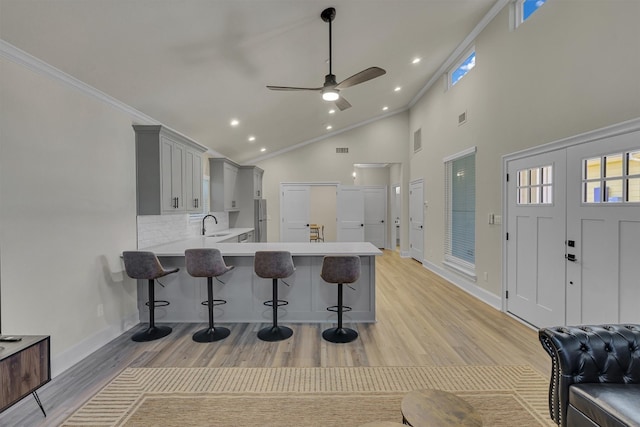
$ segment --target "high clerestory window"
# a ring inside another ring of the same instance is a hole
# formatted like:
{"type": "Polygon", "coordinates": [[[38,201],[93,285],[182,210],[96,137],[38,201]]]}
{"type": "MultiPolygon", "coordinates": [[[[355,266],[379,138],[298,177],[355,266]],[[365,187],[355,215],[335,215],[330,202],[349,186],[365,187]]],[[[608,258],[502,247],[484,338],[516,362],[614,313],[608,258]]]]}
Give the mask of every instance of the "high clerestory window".
{"type": "Polygon", "coordinates": [[[448,74],[448,87],[450,88],[460,81],[469,71],[475,67],[475,63],[476,57],[475,47],[473,47],[465,53],[462,57],[450,70],[448,74]]]}
{"type": "Polygon", "coordinates": [[[515,28],[527,20],[533,14],[547,1],[545,0],[516,0],[514,4],[515,18],[515,28]]]}

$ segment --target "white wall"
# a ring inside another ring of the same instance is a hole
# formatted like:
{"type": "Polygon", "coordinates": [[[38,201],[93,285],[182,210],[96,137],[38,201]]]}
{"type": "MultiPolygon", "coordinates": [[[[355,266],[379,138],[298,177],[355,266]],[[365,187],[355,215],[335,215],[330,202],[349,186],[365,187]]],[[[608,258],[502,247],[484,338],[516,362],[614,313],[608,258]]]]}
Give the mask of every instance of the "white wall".
{"type": "Polygon", "coordinates": [[[451,90],[444,91],[444,82],[434,85],[410,111],[410,134],[421,127],[423,149],[411,158],[411,179],[424,177],[425,199],[430,202],[425,215],[425,263],[443,269],[444,181],[443,158],[472,146],[477,146],[476,167],[476,269],[479,277],[477,286],[499,296],[501,288],[501,245],[503,234],[500,226],[486,224],[487,213],[501,213],[501,156],[517,151],[634,118],[640,117],[640,57],[638,53],[640,2],[633,0],[613,1],[549,1],[514,32],[509,29],[509,7],[504,8],[476,39],[476,67],[451,90]],[[458,126],[456,117],[466,110],[468,114],[467,124],[458,126]],[[483,279],[483,272],[488,272],[488,282],[483,279]]]}
{"type": "MultiPolygon", "coordinates": [[[[277,240],[280,233],[279,220],[280,216],[279,205],[280,197],[279,193],[280,183],[287,182],[339,182],[344,185],[353,185],[353,164],[358,163],[378,163],[387,162],[408,164],[408,112],[403,112],[331,137],[326,139],[256,163],[264,171],[263,182],[263,193],[268,202],[268,234],[270,241],[277,240]],[[349,147],[349,154],[336,154],[337,147],[349,147]]],[[[408,186],[408,177],[403,175],[404,185],[408,186]]]]}
{"type": "Polygon", "coordinates": [[[2,334],[51,335],[52,370],[55,375],[121,333],[129,325],[137,323],[137,297],[135,283],[123,274],[120,255],[123,250],[136,248],[135,152],[131,118],[93,98],[7,60],[0,58],[0,242],[2,334]],[[98,305],[103,305],[104,315],[98,316],[98,305]]]}

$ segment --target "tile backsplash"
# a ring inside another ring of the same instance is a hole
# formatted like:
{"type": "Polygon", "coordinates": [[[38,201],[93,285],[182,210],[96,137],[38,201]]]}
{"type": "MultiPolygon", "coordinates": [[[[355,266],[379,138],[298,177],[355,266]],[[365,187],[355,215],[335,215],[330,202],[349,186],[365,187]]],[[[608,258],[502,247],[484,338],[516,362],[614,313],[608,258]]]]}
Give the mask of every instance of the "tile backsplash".
{"type": "MultiPolygon", "coordinates": [[[[173,215],[143,215],[137,217],[137,241],[139,249],[197,236],[201,235],[202,227],[202,219],[191,219],[190,214],[175,214],[173,215]]],[[[229,229],[229,220],[227,212],[211,212],[218,221],[217,225],[212,218],[207,218],[206,223],[206,229],[207,233],[229,229]]]]}

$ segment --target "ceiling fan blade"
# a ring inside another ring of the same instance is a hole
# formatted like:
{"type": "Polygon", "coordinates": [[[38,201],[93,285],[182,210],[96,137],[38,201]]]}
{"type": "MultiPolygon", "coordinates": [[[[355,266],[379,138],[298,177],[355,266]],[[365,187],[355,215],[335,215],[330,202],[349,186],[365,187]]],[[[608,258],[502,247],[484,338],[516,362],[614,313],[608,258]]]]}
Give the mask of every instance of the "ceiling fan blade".
{"type": "Polygon", "coordinates": [[[340,96],[335,102],[336,105],[339,109],[341,111],[345,110],[351,107],[351,104],[342,96],[340,96]]]}
{"type": "Polygon", "coordinates": [[[294,87],[274,86],[266,86],[267,88],[271,90],[282,91],[319,91],[323,89],[322,87],[316,88],[310,88],[294,87]]]}
{"type": "Polygon", "coordinates": [[[359,84],[380,76],[385,74],[387,72],[383,69],[378,67],[371,67],[362,71],[351,76],[339,83],[335,88],[339,90],[359,84]]]}

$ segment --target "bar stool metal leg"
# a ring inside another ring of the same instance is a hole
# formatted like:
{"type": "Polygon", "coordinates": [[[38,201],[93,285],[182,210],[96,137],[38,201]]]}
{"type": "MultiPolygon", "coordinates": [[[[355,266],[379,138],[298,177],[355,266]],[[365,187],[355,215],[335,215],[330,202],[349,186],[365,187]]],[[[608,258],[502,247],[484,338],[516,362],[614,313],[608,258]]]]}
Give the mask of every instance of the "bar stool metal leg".
{"type": "MultiPolygon", "coordinates": [[[[132,340],[138,342],[146,342],[155,340],[167,336],[172,332],[172,328],[165,326],[155,326],[155,310],[156,304],[154,286],[154,279],[148,279],[148,287],[149,299],[147,303],[149,307],[149,325],[148,329],[137,333],[132,336],[132,340]]],[[[160,304],[162,305],[167,305],[168,304],[160,304]]]]}
{"type": "Polygon", "coordinates": [[[293,330],[285,326],[278,326],[277,312],[279,305],[286,305],[286,302],[278,300],[278,290],[277,279],[274,277],[272,288],[272,302],[271,300],[273,321],[272,326],[266,327],[260,330],[257,335],[260,340],[271,342],[284,340],[290,338],[293,334],[293,330]]]}
{"type": "Polygon", "coordinates": [[[208,328],[199,331],[193,334],[192,339],[194,341],[202,343],[219,341],[229,336],[231,331],[227,328],[221,327],[214,327],[214,311],[215,301],[213,297],[213,277],[207,277],[207,284],[208,298],[207,302],[208,308],[209,324],[208,328]]]}
{"type": "Polygon", "coordinates": [[[358,337],[358,333],[352,329],[343,327],[343,312],[344,308],[343,301],[343,284],[339,283],[338,286],[338,304],[336,308],[338,317],[338,323],[336,328],[330,328],[323,331],[322,335],[325,340],[335,343],[346,343],[354,341],[358,337]]]}

